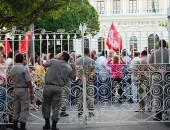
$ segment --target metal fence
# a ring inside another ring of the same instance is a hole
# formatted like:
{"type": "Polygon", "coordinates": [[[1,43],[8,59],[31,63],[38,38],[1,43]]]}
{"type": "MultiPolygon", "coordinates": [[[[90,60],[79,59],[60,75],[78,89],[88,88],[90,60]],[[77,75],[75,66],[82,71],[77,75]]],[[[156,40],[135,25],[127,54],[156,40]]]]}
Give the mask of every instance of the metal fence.
{"type": "MultiPolygon", "coordinates": [[[[120,64],[121,57],[120,53],[114,53],[113,60],[115,55],[117,55],[119,59],[119,64],[110,64],[110,69],[114,68],[114,73],[111,71],[110,73],[96,62],[93,66],[96,68],[96,72],[92,79],[87,80],[89,66],[77,66],[79,77],[82,77],[82,80],[71,81],[71,83],[63,88],[63,98],[61,108],[61,110],[66,109],[66,112],[70,115],[67,117],[61,117],[59,123],[70,124],[82,124],[84,125],[96,123],[139,122],[153,122],[153,119],[158,112],[162,113],[162,117],[161,121],[169,121],[170,116],[169,112],[170,104],[170,90],[169,86],[170,84],[169,63],[152,64],[152,66],[137,63],[132,69],[129,69],[130,64],[120,64]],[[82,111],[82,115],[78,114],[82,111]],[[114,76],[119,75],[118,77],[114,76]]],[[[36,106],[31,106],[29,120],[30,123],[43,123],[44,120],[41,114],[42,92],[43,94],[44,81],[43,77],[34,73],[36,70],[35,66],[36,62],[36,57],[40,57],[41,65],[47,60],[44,57],[46,56],[48,61],[49,52],[55,55],[63,50],[64,45],[68,44],[68,51],[75,50],[77,57],[79,53],[83,56],[84,46],[89,48],[91,50],[96,50],[97,56],[101,55],[100,51],[104,50],[108,50],[105,44],[107,37],[108,31],[93,35],[89,34],[85,37],[85,30],[81,32],[73,33],[58,32],[34,33],[31,41],[32,47],[30,52],[26,56],[25,62],[33,78],[32,82],[34,86],[34,92],[37,102],[36,106]]],[[[146,46],[149,53],[153,49],[156,51],[159,39],[168,39],[168,32],[135,32],[121,32],[120,34],[123,40],[123,47],[130,55],[130,50],[136,48],[136,51],[141,52],[146,46]]],[[[7,57],[1,58],[1,64],[2,66],[0,76],[0,123],[11,123],[13,107],[12,99],[13,95],[13,86],[12,79],[7,80],[8,78],[8,68],[4,63],[4,59],[7,60],[7,57]]],[[[18,49],[20,42],[24,35],[22,34],[13,34],[8,40],[10,43],[13,53],[18,49]]],[[[0,35],[0,42],[5,42],[3,41],[8,38],[4,35],[0,35]]],[[[165,57],[162,53],[161,58],[165,57]]],[[[134,51],[132,55],[134,55],[134,51]]]]}

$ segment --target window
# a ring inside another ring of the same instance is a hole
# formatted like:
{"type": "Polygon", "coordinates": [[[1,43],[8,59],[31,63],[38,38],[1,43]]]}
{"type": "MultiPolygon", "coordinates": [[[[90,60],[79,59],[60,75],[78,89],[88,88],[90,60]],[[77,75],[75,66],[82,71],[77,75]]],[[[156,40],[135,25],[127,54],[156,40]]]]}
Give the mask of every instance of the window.
{"type": "Polygon", "coordinates": [[[149,54],[152,49],[156,49],[158,48],[157,44],[159,41],[159,37],[156,33],[154,37],[154,35],[155,34],[150,34],[148,38],[148,48],[149,54]],[[155,48],[154,47],[155,45],[155,48]]]}
{"type": "Polygon", "coordinates": [[[129,13],[137,13],[137,0],[129,0],[129,13]]]}
{"type": "Polygon", "coordinates": [[[104,47],[105,45],[105,39],[101,37],[99,37],[98,40],[98,52],[101,52],[106,49],[104,47]]]}
{"type": "Polygon", "coordinates": [[[147,0],[147,12],[150,13],[154,13],[159,12],[159,4],[158,0],[147,0]]]}
{"type": "Polygon", "coordinates": [[[133,50],[131,49],[136,48],[137,51],[137,37],[135,36],[131,36],[130,39],[130,50],[133,50]]]}
{"type": "Polygon", "coordinates": [[[105,7],[104,6],[104,1],[97,1],[97,9],[99,14],[104,14],[105,7]]]}
{"type": "Polygon", "coordinates": [[[120,0],[113,0],[113,14],[119,14],[121,9],[120,4],[120,0]]]}

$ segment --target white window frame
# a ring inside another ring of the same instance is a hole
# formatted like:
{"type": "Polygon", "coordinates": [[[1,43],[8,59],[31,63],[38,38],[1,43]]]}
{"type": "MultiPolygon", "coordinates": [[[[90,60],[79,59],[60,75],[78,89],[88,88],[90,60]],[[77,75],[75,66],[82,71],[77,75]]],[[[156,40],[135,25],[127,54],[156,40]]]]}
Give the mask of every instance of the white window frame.
{"type": "Polygon", "coordinates": [[[129,13],[137,13],[137,0],[129,0],[129,13]]]}
{"type": "Polygon", "coordinates": [[[102,1],[97,1],[97,10],[99,14],[104,14],[105,8],[105,2],[101,0],[102,1]]]}

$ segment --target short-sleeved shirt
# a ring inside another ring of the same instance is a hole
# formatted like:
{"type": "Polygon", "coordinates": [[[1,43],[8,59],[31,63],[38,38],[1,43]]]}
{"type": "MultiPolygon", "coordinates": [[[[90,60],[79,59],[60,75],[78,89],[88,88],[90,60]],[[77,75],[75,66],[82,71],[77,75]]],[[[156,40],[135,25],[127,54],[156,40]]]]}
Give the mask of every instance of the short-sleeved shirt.
{"type": "MultiPolygon", "coordinates": [[[[70,60],[69,58],[68,63],[75,63],[74,60],[74,59],[70,54],[70,60]]],[[[58,53],[55,57],[57,60],[61,55],[62,53],[58,53]]]]}
{"type": "Polygon", "coordinates": [[[160,49],[156,50],[152,53],[151,54],[149,61],[150,64],[154,64],[152,63],[157,64],[169,63],[169,53],[168,49],[162,48],[163,47],[159,48],[160,49]]]}
{"type": "Polygon", "coordinates": [[[68,78],[73,79],[75,78],[76,74],[72,69],[68,63],[63,60],[59,60],[53,59],[55,60],[51,60],[45,63],[44,65],[45,67],[49,67],[45,75],[45,82],[47,83],[54,84],[54,85],[63,87],[67,82],[68,80],[68,78]]]}
{"type": "Polygon", "coordinates": [[[10,71],[10,76],[12,77],[12,81],[14,85],[14,87],[18,88],[22,87],[20,88],[27,87],[27,84],[26,83],[30,81],[31,81],[31,77],[29,72],[28,72],[27,68],[25,68],[23,64],[17,64],[19,63],[15,64],[15,65],[10,71]]]}
{"type": "Polygon", "coordinates": [[[76,65],[79,67],[78,70],[81,75],[83,75],[83,70],[84,68],[85,75],[88,77],[93,70],[95,69],[95,65],[96,65],[94,60],[86,56],[84,56],[84,67],[83,64],[83,57],[81,57],[77,59],[76,60],[76,65]]]}

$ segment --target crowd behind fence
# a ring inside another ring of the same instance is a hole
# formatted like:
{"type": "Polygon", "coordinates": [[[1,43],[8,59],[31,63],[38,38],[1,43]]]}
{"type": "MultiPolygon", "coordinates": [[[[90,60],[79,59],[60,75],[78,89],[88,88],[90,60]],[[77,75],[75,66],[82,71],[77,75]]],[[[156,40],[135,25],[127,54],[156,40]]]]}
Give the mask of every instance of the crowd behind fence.
{"type": "MultiPolygon", "coordinates": [[[[92,62],[90,66],[86,66],[86,61],[83,59],[84,65],[77,65],[77,77],[75,81],[69,81],[63,89],[63,99],[61,107],[61,111],[78,111],[78,116],[81,116],[81,113],[83,113],[83,104],[85,100],[82,100],[83,96],[83,85],[86,89],[86,96],[85,94],[87,108],[86,109],[89,113],[89,117],[94,117],[98,110],[98,106],[104,111],[114,110],[117,107],[121,111],[125,110],[122,106],[130,104],[137,104],[139,107],[129,107],[126,111],[152,112],[159,116],[154,119],[159,120],[169,120],[170,97],[169,84],[170,80],[169,65],[169,53],[164,53],[164,49],[169,52],[169,50],[161,44],[158,49],[154,48],[152,51],[148,52],[148,47],[140,48],[140,52],[133,46],[130,51],[126,49],[118,50],[115,52],[111,50],[109,51],[104,50],[98,54],[96,50],[90,50],[89,56],[93,62],[92,62]],[[94,75],[89,76],[94,69],[95,71],[94,75]],[[157,50],[161,50],[159,54],[157,54],[157,50]],[[87,80],[83,80],[84,77],[87,80]]],[[[34,87],[34,94],[36,98],[36,104],[31,106],[31,110],[41,109],[43,89],[45,83],[44,78],[47,69],[43,65],[49,60],[57,60],[57,54],[55,50],[55,44],[50,47],[54,50],[52,51],[48,52],[49,46],[45,44],[47,50],[44,51],[48,53],[41,53],[45,50],[41,50],[43,47],[41,39],[39,42],[40,44],[39,53],[35,53],[36,50],[34,45],[34,49],[33,55],[25,55],[25,59],[23,65],[27,68],[31,75],[32,79],[32,83],[34,87]]],[[[15,53],[19,51],[14,51],[15,46],[13,40],[12,45],[12,51],[8,55],[8,56],[4,54],[4,47],[0,45],[0,116],[0,123],[7,123],[11,122],[12,110],[13,110],[12,99],[13,86],[12,79],[8,79],[10,68],[15,65],[15,53]]],[[[64,50],[70,53],[71,59],[67,64],[76,64],[78,58],[83,57],[84,59],[85,55],[83,54],[78,54],[70,48],[69,44],[63,44],[59,51],[64,50]]],[[[49,42],[47,37],[47,43],[49,42]]],[[[54,44],[56,41],[54,38],[54,44]]],[[[163,41],[159,42],[162,43],[163,41]]]]}

